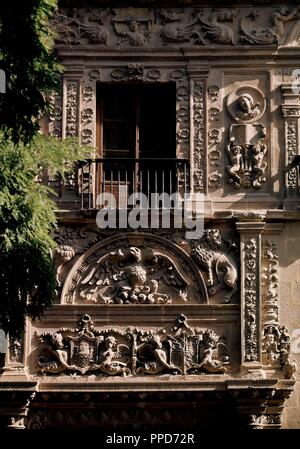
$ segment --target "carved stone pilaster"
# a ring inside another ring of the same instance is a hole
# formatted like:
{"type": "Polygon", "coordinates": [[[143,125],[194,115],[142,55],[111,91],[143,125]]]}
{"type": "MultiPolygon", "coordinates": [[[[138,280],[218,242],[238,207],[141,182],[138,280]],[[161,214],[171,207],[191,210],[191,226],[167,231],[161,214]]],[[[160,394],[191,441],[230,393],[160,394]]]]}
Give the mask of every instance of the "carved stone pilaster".
{"type": "Polygon", "coordinates": [[[86,73],[81,84],[81,91],[80,114],[80,125],[81,129],[80,133],[81,143],[84,145],[90,145],[95,148],[96,144],[96,81],[100,76],[100,70],[99,73],[96,70],[86,73]],[[95,79],[95,75],[99,75],[97,79],[95,79]]]}
{"type": "Polygon", "coordinates": [[[79,80],[77,79],[66,78],[64,81],[64,118],[63,137],[73,137],[78,136],[79,132],[79,80]]]}
{"type": "Polygon", "coordinates": [[[261,263],[261,234],[265,226],[265,222],[254,221],[248,222],[237,222],[236,226],[241,235],[241,329],[242,354],[241,366],[245,368],[258,367],[261,363],[261,287],[260,283],[261,263]]]}
{"type": "Polygon", "coordinates": [[[49,133],[51,136],[60,137],[62,136],[62,98],[61,94],[55,93],[53,93],[50,97],[50,101],[51,107],[49,115],[49,133]]]}
{"type": "Polygon", "coordinates": [[[263,326],[267,324],[278,323],[279,317],[279,270],[278,237],[282,229],[282,224],[276,224],[267,224],[264,233],[262,243],[262,299],[263,303],[262,322],[263,326]]]}
{"type": "Polygon", "coordinates": [[[299,120],[300,116],[299,93],[300,86],[296,84],[285,83],[281,86],[283,98],[282,111],[282,115],[284,119],[285,133],[285,157],[286,175],[285,182],[286,198],[295,197],[299,191],[299,182],[298,178],[297,167],[288,167],[293,161],[294,157],[299,154],[299,120]]]}
{"type": "Polygon", "coordinates": [[[191,185],[194,192],[198,192],[205,193],[207,190],[207,181],[206,177],[207,169],[207,156],[206,152],[207,144],[206,140],[207,132],[207,102],[206,98],[207,86],[207,78],[208,70],[202,73],[192,67],[189,68],[190,84],[190,100],[191,130],[190,149],[191,171],[191,185]]]}
{"type": "Polygon", "coordinates": [[[0,376],[0,431],[3,429],[25,429],[25,420],[28,413],[31,400],[34,398],[37,385],[37,381],[31,381],[27,375],[25,365],[24,340],[8,339],[7,337],[6,342],[5,363],[2,374],[0,376]]]}

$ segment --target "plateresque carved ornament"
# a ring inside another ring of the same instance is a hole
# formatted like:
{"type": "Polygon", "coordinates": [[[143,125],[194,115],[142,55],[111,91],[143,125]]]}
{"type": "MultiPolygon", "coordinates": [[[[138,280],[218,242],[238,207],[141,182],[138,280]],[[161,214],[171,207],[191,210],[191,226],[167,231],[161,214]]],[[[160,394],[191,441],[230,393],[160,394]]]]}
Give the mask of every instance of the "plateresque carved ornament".
{"type": "Polygon", "coordinates": [[[172,302],[170,296],[159,292],[159,280],[163,280],[167,285],[171,285],[177,289],[180,298],[185,301],[187,282],[170,258],[157,251],[149,250],[145,250],[135,247],[131,247],[127,249],[112,252],[101,258],[92,266],[84,279],[81,280],[82,288],[80,294],[81,298],[87,302],[104,303],[124,303],[139,304],[143,303],[156,304],[162,304],[172,302]]]}
{"type": "Polygon", "coordinates": [[[185,315],[178,316],[176,323],[169,332],[165,329],[155,331],[151,330],[129,329],[124,330],[116,329],[97,329],[93,327],[91,317],[86,314],[81,317],[79,329],[60,329],[53,333],[48,333],[38,336],[39,342],[37,354],[36,372],[46,374],[56,374],[60,373],[73,374],[93,374],[114,376],[119,375],[132,375],[137,376],[163,374],[187,374],[210,373],[222,374],[226,372],[226,366],[229,362],[226,345],[225,337],[218,336],[212,329],[194,329],[189,326],[185,315]]]}
{"type": "Polygon", "coordinates": [[[261,118],[265,111],[266,103],[262,93],[256,88],[249,86],[245,86],[234,90],[228,95],[227,102],[227,107],[228,111],[235,123],[231,125],[229,133],[229,142],[226,148],[229,164],[226,168],[229,177],[228,182],[238,189],[242,186],[247,188],[251,186],[258,189],[266,182],[266,178],[265,174],[268,163],[264,160],[267,153],[267,147],[263,140],[266,136],[266,131],[263,125],[256,122],[261,118]]]}
{"type": "Polygon", "coordinates": [[[62,302],[70,303],[113,304],[164,304],[190,302],[207,302],[207,295],[204,282],[200,273],[186,254],[163,239],[152,236],[136,238],[135,237],[118,237],[97,244],[81,256],[73,267],[66,280],[62,294],[62,302]]]}
{"type": "Polygon", "coordinates": [[[231,244],[226,250],[224,247],[224,243],[220,231],[216,229],[206,229],[199,240],[192,241],[192,256],[199,264],[207,270],[208,274],[208,278],[207,282],[209,289],[208,291],[210,295],[214,295],[221,289],[227,288],[231,291],[224,296],[224,302],[227,303],[231,301],[234,295],[238,292],[237,275],[237,266],[228,253],[235,244],[231,244]]]}

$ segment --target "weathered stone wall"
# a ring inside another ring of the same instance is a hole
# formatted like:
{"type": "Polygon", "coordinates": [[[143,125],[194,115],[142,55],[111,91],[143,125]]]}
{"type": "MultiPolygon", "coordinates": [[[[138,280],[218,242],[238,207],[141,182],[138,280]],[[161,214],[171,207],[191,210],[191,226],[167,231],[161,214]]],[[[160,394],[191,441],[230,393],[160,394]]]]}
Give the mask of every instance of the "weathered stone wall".
{"type": "MultiPolygon", "coordinates": [[[[284,224],[280,242],[280,275],[281,321],[285,323],[290,333],[292,342],[291,348],[292,356],[300,367],[300,305],[299,301],[300,295],[300,262],[299,258],[300,240],[300,222],[296,221],[284,224]]],[[[300,428],[300,373],[298,369],[296,375],[297,381],[295,386],[295,390],[290,399],[288,400],[284,418],[284,428],[300,428]]]]}

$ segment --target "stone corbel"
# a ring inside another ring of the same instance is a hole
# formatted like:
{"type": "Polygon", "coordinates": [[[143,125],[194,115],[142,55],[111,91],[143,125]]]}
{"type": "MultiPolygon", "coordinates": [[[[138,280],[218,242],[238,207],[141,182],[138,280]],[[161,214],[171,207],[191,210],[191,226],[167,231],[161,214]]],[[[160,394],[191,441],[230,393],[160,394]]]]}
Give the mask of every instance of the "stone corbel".
{"type": "Polygon", "coordinates": [[[261,344],[261,284],[260,280],[261,276],[261,234],[266,226],[263,220],[263,215],[258,215],[252,214],[245,217],[241,216],[236,224],[237,229],[240,234],[241,268],[241,366],[241,370],[249,374],[260,370],[262,365],[261,344]],[[244,217],[248,221],[242,221],[244,217]]]}
{"type": "Polygon", "coordinates": [[[283,101],[281,110],[284,121],[285,135],[285,165],[286,169],[285,184],[286,198],[294,201],[295,197],[299,194],[299,182],[297,168],[292,166],[291,165],[296,155],[299,155],[299,129],[300,107],[299,97],[300,91],[300,85],[293,83],[282,83],[281,88],[283,97],[283,101]]]}

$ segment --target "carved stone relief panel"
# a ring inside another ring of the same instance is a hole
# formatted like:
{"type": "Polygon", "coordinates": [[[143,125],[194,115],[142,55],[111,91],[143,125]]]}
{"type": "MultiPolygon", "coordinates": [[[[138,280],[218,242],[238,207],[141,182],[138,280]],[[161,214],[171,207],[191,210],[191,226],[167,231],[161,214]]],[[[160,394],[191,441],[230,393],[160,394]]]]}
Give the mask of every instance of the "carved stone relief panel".
{"type": "Polygon", "coordinates": [[[204,193],[206,188],[206,122],[207,124],[206,115],[206,109],[205,104],[206,92],[205,88],[207,83],[202,79],[192,79],[191,84],[191,100],[192,122],[191,126],[193,138],[192,145],[193,150],[191,156],[193,168],[193,188],[194,192],[200,192],[204,193]]]}
{"type": "Polygon", "coordinates": [[[269,129],[267,132],[266,105],[266,100],[261,88],[254,84],[260,84],[266,90],[265,83],[261,80],[249,82],[241,79],[241,81],[228,84],[226,88],[226,94],[227,127],[227,141],[225,144],[225,151],[227,159],[225,163],[225,172],[227,191],[232,193],[237,190],[242,191],[249,189],[253,192],[257,190],[264,191],[268,190],[267,179],[269,163],[271,157],[268,143],[269,129]]]}
{"type": "Polygon", "coordinates": [[[136,304],[162,304],[207,303],[207,294],[205,285],[200,271],[190,258],[183,250],[164,239],[150,234],[139,233],[137,236],[128,234],[107,239],[95,245],[78,259],[68,275],[62,293],[62,303],[73,304],[121,304],[125,305],[136,304]]]}
{"type": "Polygon", "coordinates": [[[275,7],[262,7],[258,10],[250,7],[242,8],[161,8],[96,8],[92,9],[82,8],[63,8],[53,21],[58,32],[57,45],[70,45],[74,47],[81,45],[90,45],[104,47],[155,47],[166,46],[199,47],[211,45],[216,46],[296,46],[299,42],[300,29],[298,7],[277,6],[275,7]]]}
{"type": "Polygon", "coordinates": [[[191,254],[198,266],[204,269],[206,273],[208,293],[212,299],[220,291],[222,291],[222,303],[236,302],[239,293],[237,260],[236,253],[237,247],[236,242],[225,240],[219,230],[208,228],[204,232],[201,238],[197,240],[192,240],[191,245],[192,249],[191,254]]]}
{"type": "Polygon", "coordinates": [[[237,222],[236,226],[241,235],[241,322],[242,344],[242,365],[247,366],[249,363],[250,365],[260,364],[261,360],[261,296],[260,292],[261,288],[260,282],[261,262],[261,234],[266,224],[260,221],[260,217],[257,217],[256,221],[250,222],[237,222]]]}
{"type": "Polygon", "coordinates": [[[63,373],[71,375],[83,375],[87,374],[113,376],[139,376],[169,374],[173,375],[212,374],[224,374],[227,370],[230,360],[227,347],[227,338],[225,334],[221,335],[216,334],[214,330],[205,328],[192,328],[188,323],[187,317],[182,314],[177,317],[174,325],[156,329],[124,328],[94,328],[91,317],[87,314],[83,314],[77,329],[62,328],[50,333],[39,334],[35,337],[36,343],[36,348],[30,356],[34,362],[31,368],[34,373],[45,374],[56,374],[63,373]]]}

